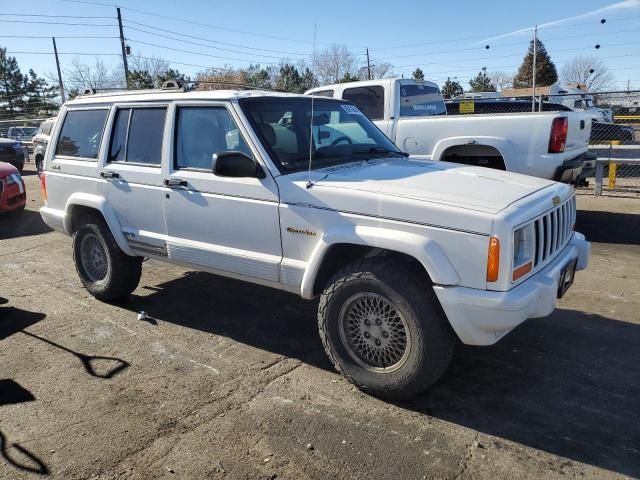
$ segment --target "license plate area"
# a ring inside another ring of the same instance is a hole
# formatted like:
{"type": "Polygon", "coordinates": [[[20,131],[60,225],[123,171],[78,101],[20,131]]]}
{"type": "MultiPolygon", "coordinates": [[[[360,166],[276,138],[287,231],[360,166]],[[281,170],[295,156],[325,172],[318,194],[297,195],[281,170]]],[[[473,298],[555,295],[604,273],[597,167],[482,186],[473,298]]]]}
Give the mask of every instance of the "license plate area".
{"type": "Polygon", "coordinates": [[[573,260],[563,267],[560,273],[557,294],[557,298],[562,298],[568,289],[570,288],[574,281],[577,262],[577,259],[573,260]]]}

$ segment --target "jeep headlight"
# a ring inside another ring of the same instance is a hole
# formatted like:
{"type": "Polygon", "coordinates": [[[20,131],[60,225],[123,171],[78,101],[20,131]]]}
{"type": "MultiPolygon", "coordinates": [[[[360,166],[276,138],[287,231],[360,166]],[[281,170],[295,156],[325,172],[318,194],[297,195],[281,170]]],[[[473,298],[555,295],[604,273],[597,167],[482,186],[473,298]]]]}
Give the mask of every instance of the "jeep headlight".
{"type": "Polygon", "coordinates": [[[513,281],[515,281],[528,273],[532,270],[535,251],[535,227],[533,222],[514,231],[513,238],[513,271],[512,275],[513,281]]]}

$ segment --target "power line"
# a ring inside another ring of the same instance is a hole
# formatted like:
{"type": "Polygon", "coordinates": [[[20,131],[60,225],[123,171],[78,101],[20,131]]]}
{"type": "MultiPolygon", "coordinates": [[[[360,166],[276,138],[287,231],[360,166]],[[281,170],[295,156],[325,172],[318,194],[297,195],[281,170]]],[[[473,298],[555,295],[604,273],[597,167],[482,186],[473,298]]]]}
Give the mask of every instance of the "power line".
{"type": "MultiPolygon", "coordinates": [[[[180,32],[171,31],[166,29],[128,20],[124,20],[126,28],[132,30],[141,32],[165,38],[167,38],[188,43],[193,43],[183,40],[174,38],[169,36],[133,27],[127,24],[132,24],[161,31],[172,34],[194,39],[201,40],[212,43],[246,49],[278,53],[290,55],[308,55],[308,53],[283,51],[279,50],[260,48],[231,43],[212,40],[202,37],[180,33],[180,32]]],[[[223,51],[223,48],[216,47],[223,51]]]]}
{"type": "MultiPolygon", "coordinates": [[[[117,53],[97,53],[75,52],[58,52],[59,55],[65,55],[88,56],[121,56],[117,53]]],[[[51,51],[47,52],[33,51],[6,51],[7,54],[15,55],[19,54],[26,55],[52,55],[51,51]]]]}
{"type": "Polygon", "coordinates": [[[114,17],[106,16],[88,16],[66,15],[58,15],[40,14],[4,13],[0,13],[0,16],[9,16],[30,17],[34,17],[57,18],[82,19],[114,19],[114,17]]]}
{"type": "MultiPolygon", "coordinates": [[[[115,39],[120,38],[117,36],[57,36],[56,34],[56,39],[115,39]]],[[[49,39],[52,37],[49,35],[0,35],[0,38],[20,38],[45,39],[49,39]]]]}
{"type": "MultiPolygon", "coordinates": [[[[400,58],[416,58],[428,55],[434,55],[451,53],[455,53],[463,51],[479,51],[486,48],[483,46],[474,46],[476,47],[461,48],[429,52],[425,52],[389,57],[378,58],[381,61],[388,61],[400,58]]],[[[560,40],[593,36],[595,34],[591,33],[587,34],[559,37],[554,37],[549,39],[545,39],[545,42],[560,40]]],[[[504,48],[512,46],[519,46],[523,45],[523,42],[516,42],[512,43],[493,46],[492,45],[491,50],[504,48]]],[[[631,32],[637,32],[639,29],[632,29],[606,33],[602,34],[598,34],[598,37],[608,35],[612,35],[631,32]]],[[[627,45],[626,42],[625,44],[609,45],[610,46],[627,45]]]]}
{"type": "Polygon", "coordinates": [[[37,24],[57,25],[78,26],[101,27],[116,27],[116,24],[108,24],[86,23],[78,23],[60,22],[40,21],[18,20],[10,20],[0,19],[0,22],[4,23],[37,24]]]}
{"type": "MultiPolygon", "coordinates": [[[[166,50],[170,50],[183,53],[187,53],[200,56],[204,56],[214,58],[233,61],[252,62],[252,59],[247,59],[228,57],[210,54],[199,52],[195,52],[188,50],[175,48],[141,41],[129,38],[126,39],[130,42],[161,48],[166,50]]],[[[274,65],[280,62],[272,62],[266,64],[270,65],[274,65]]]]}
{"type": "MultiPolygon", "coordinates": [[[[176,22],[180,22],[212,29],[238,33],[251,36],[285,41],[310,45],[314,42],[298,39],[274,35],[258,33],[209,24],[194,21],[160,14],[147,11],[130,7],[125,7],[121,6],[122,9],[129,11],[151,16],[170,20],[176,22]]],[[[62,0],[71,3],[77,3],[102,6],[115,7],[118,5],[108,3],[85,1],[87,0],[62,0]]],[[[349,46],[352,48],[363,48],[360,46],[349,46]]]]}
{"type": "MultiPolygon", "coordinates": [[[[397,49],[407,48],[411,47],[422,46],[451,43],[468,40],[481,39],[486,39],[502,35],[510,34],[515,32],[498,33],[481,35],[477,35],[466,37],[461,37],[435,41],[417,43],[413,44],[407,44],[381,48],[371,49],[379,52],[397,49]]],[[[558,28],[571,28],[586,25],[595,25],[596,21],[587,22],[569,25],[560,25],[544,27],[543,30],[558,28]]],[[[640,17],[626,17],[628,18],[609,19],[608,22],[627,21],[639,19],[640,17]]]]}
{"type": "Polygon", "coordinates": [[[127,30],[133,30],[146,33],[160,37],[169,39],[181,42],[204,47],[216,50],[227,51],[240,54],[247,55],[251,55],[268,58],[283,58],[280,56],[259,54],[254,52],[245,52],[237,50],[214,46],[182,39],[166,35],[159,34],[152,32],[147,32],[143,30],[127,26],[126,25],[127,30]]]}

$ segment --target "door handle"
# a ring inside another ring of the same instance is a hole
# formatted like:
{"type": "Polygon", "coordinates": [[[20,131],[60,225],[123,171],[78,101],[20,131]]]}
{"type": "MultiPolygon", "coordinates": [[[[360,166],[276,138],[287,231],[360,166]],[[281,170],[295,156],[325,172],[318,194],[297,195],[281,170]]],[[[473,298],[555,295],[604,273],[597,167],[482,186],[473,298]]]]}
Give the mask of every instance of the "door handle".
{"type": "Polygon", "coordinates": [[[168,187],[186,187],[187,185],[187,181],[178,179],[165,179],[164,181],[164,185],[168,187]]]}
{"type": "Polygon", "coordinates": [[[119,174],[114,172],[104,171],[100,173],[100,174],[102,178],[109,179],[119,178],[119,174]]]}

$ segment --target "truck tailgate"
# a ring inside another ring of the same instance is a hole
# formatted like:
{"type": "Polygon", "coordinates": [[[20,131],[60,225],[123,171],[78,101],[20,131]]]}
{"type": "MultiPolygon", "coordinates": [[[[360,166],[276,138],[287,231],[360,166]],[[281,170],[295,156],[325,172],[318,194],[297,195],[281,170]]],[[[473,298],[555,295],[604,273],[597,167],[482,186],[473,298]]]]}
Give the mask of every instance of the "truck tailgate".
{"type": "Polygon", "coordinates": [[[583,153],[586,145],[588,145],[591,131],[591,115],[586,112],[563,112],[558,115],[561,116],[567,116],[569,123],[565,148],[565,152],[576,151],[576,154],[583,153]]]}

